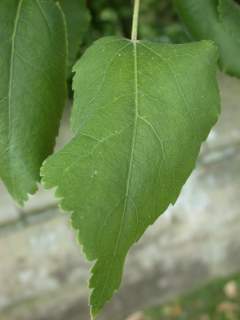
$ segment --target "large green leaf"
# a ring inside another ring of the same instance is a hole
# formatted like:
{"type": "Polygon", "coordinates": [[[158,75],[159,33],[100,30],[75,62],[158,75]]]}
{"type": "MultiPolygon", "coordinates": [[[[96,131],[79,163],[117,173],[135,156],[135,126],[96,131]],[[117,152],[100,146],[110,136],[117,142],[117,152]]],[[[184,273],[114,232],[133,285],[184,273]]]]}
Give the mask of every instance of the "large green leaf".
{"type": "Polygon", "coordinates": [[[143,233],[171,203],[175,202],[183,185],[193,169],[202,142],[207,136],[211,127],[215,124],[219,113],[219,97],[215,75],[216,71],[217,50],[211,42],[206,41],[184,45],[162,45],[145,41],[134,43],[123,38],[107,37],[96,42],[86,53],[75,67],[74,87],[75,95],[72,123],[74,137],[69,144],[46,161],[42,171],[43,182],[47,188],[57,187],[56,196],[60,198],[62,208],[72,213],[72,224],[79,232],[79,240],[88,259],[95,262],[89,286],[93,289],[90,301],[93,315],[96,315],[120,284],[125,257],[130,247],[140,238],[143,233]]]}
{"type": "Polygon", "coordinates": [[[65,99],[66,42],[63,16],[57,5],[52,0],[0,0],[0,71],[1,75],[0,84],[0,176],[6,185],[9,191],[20,204],[27,199],[27,194],[36,191],[36,183],[39,179],[39,173],[42,162],[52,151],[58,130],[59,122],[65,99]]]}
{"type": "Polygon", "coordinates": [[[210,39],[215,41],[219,47],[220,53],[220,66],[223,71],[235,76],[240,77],[240,58],[239,60],[240,52],[240,6],[232,0],[203,0],[199,1],[193,0],[173,0],[178,11],[183,21],[194,38],[198,40],[205,39],[210,39]]]}
{"type": "Polygon", "coordinates": [[[87,31],[89,25],[90,19],[90,15],[88,10],[86,6],[86,0],[58,0],[64,12],[66,18],[68,37],[68,68],[70,74],[72,66],[76,60],[78,52],[80,48],[80,44],[82,43],[84,33],[87,31]]]}

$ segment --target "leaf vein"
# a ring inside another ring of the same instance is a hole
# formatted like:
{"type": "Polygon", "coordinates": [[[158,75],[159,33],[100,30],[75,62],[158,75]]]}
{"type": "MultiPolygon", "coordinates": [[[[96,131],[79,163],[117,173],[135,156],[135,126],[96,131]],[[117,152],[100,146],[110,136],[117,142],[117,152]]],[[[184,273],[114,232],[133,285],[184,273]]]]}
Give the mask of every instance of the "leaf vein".
{"type": "Polygon", "coordinates": [[[190,113],[191,108],[187,100],[183,91],[176,75],[172,68],[172,67],[169,62],[165,59],[157,52],[153,49],[147,46],[146,44],[140,43],[140,45],[147,49],[147,50],[151,52],[158,57],[164,62],[165,62],[173,77],[178,91],[180,96],[181,96],[184,103],[186,112],[189,116],[191,120],[193,120],[191,112],[190,113]]]}
{"type": "Polygon", "coordinates": [[[120,224],[119,232],[117,238],[113,256],[115,256],[118,250],[124,224],[124,221],[127,209],[128,204],[129,192],[132,176],[132,172],[134,157],[134,152],[136,141],[137,131],[138,115],[138,102],[139,104],[138,97],[138,73],[137,52],[137,44],[135,41],[133,44],[133,54],[134,76],[134,93],[135,91],[134,100],[135,114],[133,128],[133,133],[131,145],[131,151],[129,165],[126,187],[124,206],[120,224]]]}
{"type": "Polygon", "coordinates": [[[41,14],[46,24],[48,32],[49,32],[49,33],[51,37],[52,30],[51,32],[51,28],[49,24],[48,19],[45,13],[39,0],[36,0],[36,3],[39,8],[41,14]]]}
{"type": "Polygon", "coordinates": [[[164,160],[166,160],[166,156],[164,146],[160,137],[158,133],[154,127],[151,123],[152,122],[150,122],[143,117],[139,115],[138,118],[144,122],[151,130],[155,137],[158,141],[160,145],[163,157],[164,157],[164,160]]]}
{"type": "MultiPolygon", "coordinates": [[[[89,110],[90,108],[93,103],[97,98],[103,87],[109,70],[113,63],[114,63],[115,59],[119,54],[121,52],[128,47],[132,43],[126,43],[128,44],[124,44],[121,48],[119,48],[111,59],[109,63],[104,71],[102,76],[102,80],[98,88],[96,93],[89,102],[88,105],[89,110]]],[[[79,116],[80,108],[78,108],[77,114],[77,118],[79,116]]]]}

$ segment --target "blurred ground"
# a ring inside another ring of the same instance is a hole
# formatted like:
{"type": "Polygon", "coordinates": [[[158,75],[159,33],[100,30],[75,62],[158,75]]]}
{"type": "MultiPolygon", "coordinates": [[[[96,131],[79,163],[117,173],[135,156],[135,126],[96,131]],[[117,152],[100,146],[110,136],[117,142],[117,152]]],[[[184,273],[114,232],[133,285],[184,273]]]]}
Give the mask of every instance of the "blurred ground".
{"type": "Polygon", "coordinates": [[[144,313],[137,314],[129,318],[128,320],[198,320],[240,320],[240,274],[235,275],[224,279],[218,279],[199,289],[191,293],[168,304],[148,310],[144,313]]]}

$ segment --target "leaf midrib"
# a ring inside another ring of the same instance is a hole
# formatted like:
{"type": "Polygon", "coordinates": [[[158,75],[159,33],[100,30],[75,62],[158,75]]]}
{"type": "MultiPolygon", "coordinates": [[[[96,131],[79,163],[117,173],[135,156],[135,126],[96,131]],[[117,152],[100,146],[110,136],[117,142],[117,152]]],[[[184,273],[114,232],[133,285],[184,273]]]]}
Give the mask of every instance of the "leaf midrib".
{"type": "MultiPolygon", "coordinates": [[[[24,0],[19,0],[16,11],[11,39],[10,60],[9,71],[8,92],[6,97],[7,99],[8,124],[7,145],[7,152],[9,164],[9,178],[11,182],[12,188],[15,191],[15,184],[14,171],[11,169],[15,167],[13,163],[15,158],[15,152],[14,147],[15,147],[13,139],[14,139],[13,133],[14,127],[14,104],[13,100],[14,92],[13,94],[14,86],[14,82],[15,74],[14,76],[15,57],[17,54],[16,43],[16,39],[21,13],[23,6],[24,0]]],[[[47,26],[49,34],[51,33],[51,30],[44,12],[39,0],[34,0],[47,26]]],[[[18,199],[21,204],[23,199],[18,199]]]]}
{"type": "MultiPolygon", "coordinates": [[[[104,285],[102,289],[101,296],[103,296],[104,290],[105,292],[107,282],[110,275],[113,264],[114,258],[117,254],[119,247],[120,241],[122,234],[123,227],[125,219],[126,212],[128,204],[129,196],[129,191],[131,183],[133,163],[137,132],[137,121],[139,116],[138,111],[138,95],[139,97],[138,90],[138,75],[137,52],[137,43],[135,40],[133,43],[133,58],[134,64],[133,62],[134,68],[134,106],[135,110],[133,126],[133,132],[131,144],[131,152],[130,157],[127,177],[125,197],[124,201],[123,212],[121,217],[120,226],[113,253],[113,259],[111,259],[111,262],[108,269],[104,283],[104,285]]],[[[94,307],[93,305],[90,306],[94,307]]]]}
{"type": "Polygon", "coordinates": [[[134,115],[133,130],[131,145],[131,151],[129,163],[126,187],[125,197],[123,211],[120,223],[119,233],[118,234],[115,247],[113,254],[113,256],[115,256],[118,250],[123,228],[126,212],[128,205],[129,197],[129,193],[131,182],[132,176],[132,172],[134,156],[135,145],[136,143],[138,115],[139,115],[138,108],[139,101],[138,100],[138,73],[137,52],[137,42],[133,40],[133,54],[134,76],[134,107],[135,111],[134,115]]]}

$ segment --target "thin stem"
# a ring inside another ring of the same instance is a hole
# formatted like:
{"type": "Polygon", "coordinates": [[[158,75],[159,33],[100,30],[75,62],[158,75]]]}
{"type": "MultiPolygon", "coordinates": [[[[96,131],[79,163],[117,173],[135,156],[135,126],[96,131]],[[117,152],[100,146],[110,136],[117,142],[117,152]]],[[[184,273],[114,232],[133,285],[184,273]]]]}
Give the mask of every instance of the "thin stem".
{"type": "Polygon", "coordinates": [[[132,33],[131,40],[133,41],[137,41],[138,29],[139,14],[140,8],[140,0],[134,0],[134,7],[133,16],[132,29],[132,33]]]}

